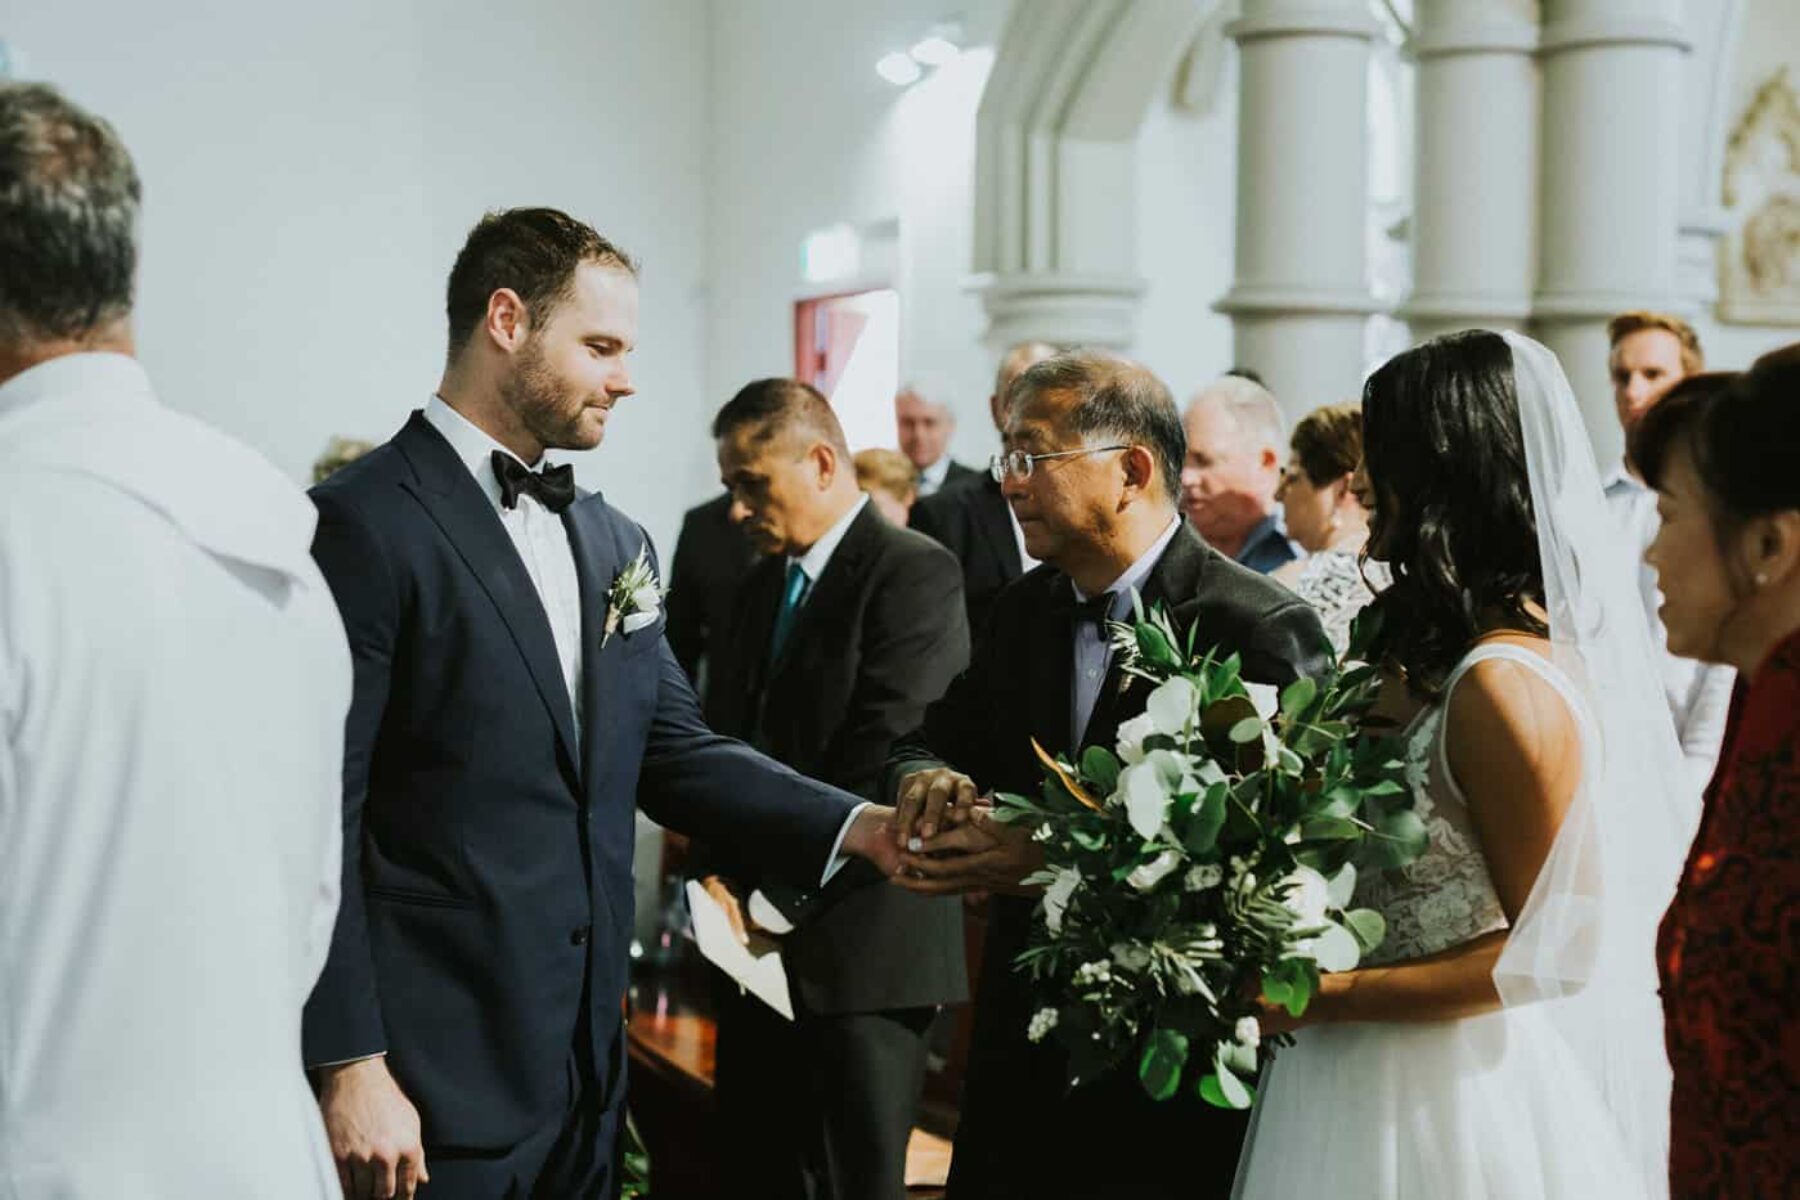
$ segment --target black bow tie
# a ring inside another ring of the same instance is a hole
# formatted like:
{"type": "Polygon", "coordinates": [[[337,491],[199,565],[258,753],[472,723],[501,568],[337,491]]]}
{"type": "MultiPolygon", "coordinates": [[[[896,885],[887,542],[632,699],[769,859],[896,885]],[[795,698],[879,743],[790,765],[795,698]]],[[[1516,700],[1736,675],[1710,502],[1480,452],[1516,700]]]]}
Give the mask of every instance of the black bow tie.
{"type": "Polygon", "coordinates": [[[572,465],[548,466],[535,473],[506,452],[497,450],[492,453],[493,470],[500,486],[503,507],[515,508],[520,494],[530,494],[551,512],[561,513],[576,499],[572,465]]]}
{"type": "Polygon", "coordinates": [[[1111,613],[1117,593],[1106,592],[1085,601],[1076,601],[1073,606],[1073,620],[1078,628],[1084,623],[1094,625],[1102,638],[1106,637],[1106,627],[1111,618],[1111,613]]]}

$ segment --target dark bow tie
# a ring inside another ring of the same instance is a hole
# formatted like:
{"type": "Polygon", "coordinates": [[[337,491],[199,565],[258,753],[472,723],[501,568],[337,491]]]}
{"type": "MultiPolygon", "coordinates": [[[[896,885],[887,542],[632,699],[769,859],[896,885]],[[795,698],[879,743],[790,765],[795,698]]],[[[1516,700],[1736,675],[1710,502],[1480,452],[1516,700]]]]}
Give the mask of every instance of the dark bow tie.
{"type": "Polygon", "coordinates": [[[1085,601],[1075,601],[1072,607],[1073,620],[1078,628],[1083,624],[1093,624],[1104,641],[1107,635],[1107,624],[1111,618],[1111,612],[1117,593],[1106,592],[1085,601]]]}
{"type": "Polygon", "coordinates": [[[502,506],[515,509],[520,494],[530,494],[551,512],[561,513],[576,499],[572,465],[547,466],[535,473],[506,452],[497,450],[492,453],[493,471],[500,485],[502,506]]]}

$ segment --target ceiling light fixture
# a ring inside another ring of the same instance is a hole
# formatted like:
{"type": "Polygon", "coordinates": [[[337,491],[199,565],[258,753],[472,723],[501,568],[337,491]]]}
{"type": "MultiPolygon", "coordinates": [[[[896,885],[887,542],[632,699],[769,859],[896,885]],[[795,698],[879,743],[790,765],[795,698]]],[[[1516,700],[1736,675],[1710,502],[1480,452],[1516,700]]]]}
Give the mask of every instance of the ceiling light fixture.
{"type": "Polygon", "coordinates": [[[896,51],[883,56],[876,64],[876,71],[884,80],[898,87],[906,87],[918,81],[924,75],[921,66],[908,54],[896,51]]]}

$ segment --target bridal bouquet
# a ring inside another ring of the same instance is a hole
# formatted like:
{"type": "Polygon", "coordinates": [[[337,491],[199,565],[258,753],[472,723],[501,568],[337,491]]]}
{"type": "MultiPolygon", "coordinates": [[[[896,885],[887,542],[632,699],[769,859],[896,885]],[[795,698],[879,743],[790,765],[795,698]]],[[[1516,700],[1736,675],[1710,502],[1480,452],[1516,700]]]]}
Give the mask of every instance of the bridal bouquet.
{"type": "Polygon", "coordinates": [[[1196,653],[1194,632],[1179,637],[1164,611],[1145,614],[1140,602],[1134,623],[1113,625],[1114,647],[1129,675],[1151,685],[1144,711],[1120,726],[1116,747],[1090,746],[1072,763],[1038,753],[1047,771],[1041,797],[997,796],[996,818],[1029,827],[1043,849],[1046,866],[1029,880],[1046,889],[1020,967],[1031,974],[1040,1002],[1027,1031],[1034,1042],[1051,1037],[1068,1049],[1072,1084],[1134,1060],[1145,1091],[1158,1100],[1174,1095],[1186,1079],[1213,1105],[1243,1109],[1251,1103],[1259,1050],[1288,1041],[1260,1037],[1257,995],[1300,1015],[1317,989],[1319,972],[1349,970],[1382,940],[1386,928],[1378,912],[1349,907],[1358,871],[1403,865],[1423,851],[1426,834],[1408,788],[1403,745],[1364,722],[1375,696],[1376,670],[1354,660],[1374,631],[1364,621],[1343,667],[1323,682],[1301,678],[1278,694],[1243,682],[1238,658],[1196,653]]]}

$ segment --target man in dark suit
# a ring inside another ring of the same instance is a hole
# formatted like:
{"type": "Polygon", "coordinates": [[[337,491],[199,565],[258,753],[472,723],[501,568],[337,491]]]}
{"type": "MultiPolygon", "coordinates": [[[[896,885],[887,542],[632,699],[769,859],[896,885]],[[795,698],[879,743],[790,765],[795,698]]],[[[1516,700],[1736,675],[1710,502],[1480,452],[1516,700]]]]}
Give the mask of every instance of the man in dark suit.
{"type": "Polygon", "coordinates": [[[666,636],[674,655],[690,678],[704,705],[708,702],[711,679],[729,638],[740,587],[760,555],[730,517],[731,497],[726,493],[694,507],[685,514],[674,551],[666,606],[667,618],[666,636]]]}
{"type": "Polygon", "coordinates": [[[908,384],[897,393],[895,403],[897,437],[900,450],[912,463],[918,474],[918,495],[926,498],[946,489],[979,479],[981,473],[956,461],[949,456],[949,442],[955,428],[955,417],[949,406],[928,396],[915,384],[908,384]]]}
{"type": "Polygon", "coordinates": [[[1049,1043],[1034,1046],[1025,1035],[1033,1007],[1028,978],[1014,969],[1037,904],[1021,881],[1040,864],[1034,843],[974,802],[977,792],[1036,792],[1043,778],[1030,739],[1054,753],[1115,741],[1119,722],[1142,710],[1146,689],[1112,660],[1103,621],[1127,616],[1136,589],[1147,606],[1165,605],[1178,629],[1197,627],[1201,642],[1241,655],[1246,679],[1276,685],[1325,669],[1327,642],[1316,615],[1290,592],[1211,551],[1178,516],[1177,499],[1184,444],[1179,419],[1167,389],[1142,367],[1092,353],[1074,353],[1041,362],[1022,375],[1008,394],[1006,490],[1040,566],[1006,591],[995,605],[991,633],[967,670],[894,753],[890,773],[903,799],[895,831],[927,852],[903,857],[900,884],[926,895],[973,889],[1000,892],[990,919],[969,1070],[950,1180],[952,1198],[1224,1198],[1230,1191],[1245,1125],[1242,1115],[1208,1108],[1192,1094],[1158,1105],[1127,1070],[1068,1091],[1063,1056],[1049,1043]]]}
{"type": "MultiPolygon", "coordinates": [[[[894,740],[913,727],[969,660],[959,572],[950,554],[924,536],[890,525],[859,490],[844,432],[825,398],[803,382],[771,378],[747,385],[720,411],[714,424],[721,474],[734,499],[732,513],[766,557],[746,581],[730,646],[718,664],[711,706],[718,730],[739,735],[798,771],[872,798],[894,740]]],[[[919,897],[889,886],[873,872],[852,867],[797,913],[800,924],[780,940],[797,1013],[790,1023],[753,997],[725,988],[717,1041],[717,1096],[734,1196],[774,1200],[903,1200],[906,1149],[926,1071],[927,1031],[939,1006],[967,1000],[960,906],[954,897],[919,897]]],[[[705,851],[743,893],[763,875],[755,863],[733,863],[730,846],[705,851]]]]}
{"type": "Polygon", "coordinates": [[[596,495],[577,502],[570,467],[538,467],[546,449],[597,446],[612,405],[632,392],[626,360],[636,341],[637,279],[631,260],[586,225],[550,209],[516,209],[487,215],[470,234],[449,277],[449,360],[437,393],[391,440],[314,490],[320,520],[313,553],[335,594],[353,652],[355,691],[346,731],[342,901],[327,964],[304,1013],[303,1044],[346,1195],[461,1197],[612,1195],[614,1140],[623,1111],[625,1053],[621,1017],[631,927],[634,795],[658,821],[740,846],[770,871],[816,887],[839,852],[875,854],[883,814],[710,731],[662,635],[653,556],[642,528],[596,495]]]}
{"type": "MultiPolygon", "coordinates": [[[[1037,563],[1026,555],[1020,533],[997,479],[982,473],[969,482],[920,499],[911,510],[910,526],[942,543],[957,557],[963,572],[965,597],[972,640],[978,646],[985,635],[988,613],[1000,591],[1037,563]]],[[[1056,353],[1053,347],[1043,342],[1024,342],[1012,346],[1002,358],[989,407],[997,430],[1003,429],[1003,398],[1014,379],[1031,365],[1056,353]]]]}

